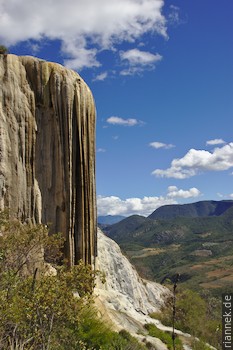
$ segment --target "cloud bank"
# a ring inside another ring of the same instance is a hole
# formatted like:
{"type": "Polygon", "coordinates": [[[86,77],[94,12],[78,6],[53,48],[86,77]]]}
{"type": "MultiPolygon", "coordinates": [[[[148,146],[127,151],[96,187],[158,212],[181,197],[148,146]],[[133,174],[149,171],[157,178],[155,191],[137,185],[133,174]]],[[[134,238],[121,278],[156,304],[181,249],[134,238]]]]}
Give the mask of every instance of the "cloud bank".
{"type": "Polygon", "coordinates": [[[177,204],[176,198],[185,198],[183,199],[191,198],[195,198],[201,195],[200,191],[196,188],[190,188],[189,190],[185,190],[179,189],[175,186],[168,186],[168,192],[166,196],[160,196],[137,198],[129,198],[124,200],[116,196],[110,196],[106,197],[102,196],[97,196],[97,201],[98,215],[124,215],[122,216],[139,215],[148,216],[156,209],[164,205],[177,204]]]}
{"type": "Polygon", "coordinates": [[[118,197],[114,196],[105,197],[101,196],[97,196],[97,201],[98,215],[119,215],[128,216],[137,214],[138,215],[148,216],[157,208],[163,205],[170,204],[175,204],[176,202],[174,199],[161,197],[152,197],[134,198],[130,198],[123,200],[118,197]]]}
{"type": "MultiPolygon", "coordinates": [[[[81,69],[84,67],[97,67],[101,64],[98,60],[97,56],[100,51],[104,49],[113,49],[117,45],[124,42],[133,42],[140,38],[146,33],[158,34],[167,39],[166,25],[166,21],[162,13],[162,9],[164,4],[163,0],[61,0],[39,0],[0,0],[0,41],[6,45],[12,45],[32,39],[36,42],[50,40],[59,40],[62,44],[62,51],[68,58],[64,61],[68,67],[75,69],[81,69]]],[[[127,58],[132,60],[132,51],[130,57],[127,58]]]]}
{"type": "Polygon", "coordinates": [[[171,167],[165,170],[161,169],[157,169],[152,172],[153,175],[160,177],[182,179],[188,178],[196,175],[201,172],[212,171],[222,171],[227,170],[233,167],[233,142],[221,147],[216,148],[211,152],[203,150],[190,149],[184,157],[179,159],[174,159],[171,163],[171,167]]]}

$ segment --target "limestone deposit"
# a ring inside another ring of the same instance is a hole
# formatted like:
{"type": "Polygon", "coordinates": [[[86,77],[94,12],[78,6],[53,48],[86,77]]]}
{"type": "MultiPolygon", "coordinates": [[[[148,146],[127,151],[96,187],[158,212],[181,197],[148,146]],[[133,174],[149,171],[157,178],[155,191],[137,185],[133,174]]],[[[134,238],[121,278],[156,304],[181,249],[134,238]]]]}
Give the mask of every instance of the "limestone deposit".
{"type": "MultiPolygon", "coordinates": [[[[143,279],[139,276],[136,270],[122,253],[117,243],[113,241],[98,230],[98,251],[97,268],[105,274],[106,281],[103,285],[99,280],[95,289],[96,303],[101,316],[107,322],[111,322],[115,330],[126,329],[135,337],[142,341],[143,339],[149,342],[158,350],[167,350],[167,346],[159,339],[146,335],[145,330],[143,326],[148,323],[154,323],[160,329],[164,331],[172,332],[172,328],[165,326],[158,320],[152,318],[148,315],[153,312],[158,312],[172,293],[166,287],[154,282],[143,279]]],[[[175,329],[175,333],[182,337],[183,344],[186,350],[191,350],[185,343],[189,344],[190,335],[183,333],[179,330],[175,329]]]]}
{"type": "Polygon", "coordinates": [[[13,55],[0,55],[0,209],[9,208],[11,214],[22,220],[51,225],[50,232],[63,232],[66,236],[65,254],[72,266],[80,259],[87,263],[93,263],[96,251],[96,215],[95,180],[95,107],[92,95],[88,87],[78,74],[58,64],[46,62],[32,57],[20,57],[13,55]]]}
{"type": "Polygon", "coordinates": [[[123,315],[127,315],[126,320],[130,318],[139,321],[146,323],[146,319],[150,313],[159,311],[164,304],[164,302],[170,293],[168,289],[161,285],[155,282],[144,280],[140,277],[135,269],[128,260],[122,253],[117,243],[108,238],[98,229],[98,251],[97,268],[105,274],[106,282],[103,284],[98,281],[95,291],[100,301],[101,301],[108,311],[108,316],[112,318],[115,324],[120,317],[119,328],[124,328],[124,323],[122,320],[123,315]]]}

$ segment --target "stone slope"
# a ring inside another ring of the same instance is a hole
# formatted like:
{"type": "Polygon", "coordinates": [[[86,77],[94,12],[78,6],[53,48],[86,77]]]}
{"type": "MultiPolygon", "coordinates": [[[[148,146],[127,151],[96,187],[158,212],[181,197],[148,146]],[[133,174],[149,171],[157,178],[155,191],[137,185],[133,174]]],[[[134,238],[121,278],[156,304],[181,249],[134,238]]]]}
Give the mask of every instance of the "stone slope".
{"type": "Polygon", "coordinates": [[[112,296],[108,299],[114,309],[125,312],[129,312],[133,310],[143,315],[145,315],[159,310],[164,303],[164,300],[168,294],[168,289],[157,283],[145,280],[141,278],[125,256],[121,252],[120,247],[112,240],[106,236],[98,229],[98,249],[97,268],[105,274],[106,278],[106,282],[103,286],[100,282],[97,287],[101,290],[100,293],[104,295],[108,294],[112,296]]]}
{"type": "Polygon", "coordinates": [[[143,332],[143,324],[153,321],[148,315],[151,312],[158,311],[164,303],[169,293],[167,288],[154,282],[144,280],[140,278],[136,271],[125,256],[121,252],[120,248],[116,243],[106,236],[98,228],[98,249],[97,268],[106,275],[106,281],[103,285],[99,280],[95,289],[96,301],[97,306],[101,313],[102,317],[111,322],[116,330],[127,329],[133,336],[139,332],[143,332]]]}
{"type": "Polygon", "coordinates": [[[13,55],[0,55],[0,209],[9,208],[12,215],[17,217],[23,221],[30,221],[34,223],[51,223],[51,232],[63,232],[66,236],[65,254],[72,266],[81,258],[87,263],[92,263],[96,254],[96,210],[95,177],[95,107],[92,95],[88,87],[78,74],[58,64],[43,61],[33,57],[20,57],[13,55]]]}
{"type": "MultiPolygon", "coordinates": [[[[150,342],[156,350],[167,350],[167,346],[159,339],[147,335],[143,326],[147,323],[154,323],[160,329],[172,333],[172,327],[165,326],[158,320],[150,318],[149,313],[159,311],[162,306],[171,292],[165,287],[160,284],[142,279],[128,260],[122,253],[117,243],[105,235],[98,228],[98,249],[97,268],[105,274],[107,280],[104,284],[98,281],[95,289],[96,303],[98,309],[103,319],[113,324],[114,329],[118,331],[124,329],[131,333],[135,337],[144,342],[150,342]]],[[[184,349],[191,350],[190,343],[191,336],[179,330],[175,329],[176,335],[181,337],[184,349]]],[[[209,346],[212,350],[217,350],[213,347],[209,346]]]]}

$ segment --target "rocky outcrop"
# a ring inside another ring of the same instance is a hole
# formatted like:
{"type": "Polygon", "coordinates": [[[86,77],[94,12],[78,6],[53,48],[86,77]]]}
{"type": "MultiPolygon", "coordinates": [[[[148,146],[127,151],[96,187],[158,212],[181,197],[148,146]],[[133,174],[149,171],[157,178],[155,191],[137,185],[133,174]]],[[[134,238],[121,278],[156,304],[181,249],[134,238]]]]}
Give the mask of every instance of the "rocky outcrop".
{"type": "MultiPolygon", "coordinates": [[[[124,329],[131,333],[135,337],[141,341],[151,343],[154,349],[161,350],[168,350],[167,346],[159,339],[147,335],[145,331],[144,325],[148,323],[153,323],[161,330],[172,333],[173,329],[163,325],[160,321],[150,317],[150,313],[155,312],[159,312],[167,299],[171,294],[170,290],[158,283],[142,279],[126,257],[122,253],[118,244],[107,237],[98,229],[98,251],[97,268],[105,274],[106,280],[104,284],[98,281],[95,289],[96,303],[101,316],[106,322],[112,323],[114,329],[118,331],[124,329]]],[[[175,329],[176,336],[182,336],[182,342],[185,349],[191,350],[192,349],[184,344],[190,343],[190,335],[175,329]]]]}
{"type": "MultiPolygon", "coordinates": [[[[98,251],[97,266],[99,270],[103,272],[106,278],[106,282],[103,284],[98,281],[95,291],[100,301],[105,305],[108,310],[108,315],[112,317],[115,322],[120,317],[124,314],[127,315],[127,319],[130,317],[136,320],[142,320],[146,322],[146,318],[150,313],[159,311],[170,294],[169,290],[163,286],[155,282],[145,280],[140,277],[135,269],[121,252],[120,247],[114,241],[107,237],[98,229],[98,251]]],[[[120,328],[124,327],[122,320],[119,324],[120,328]]]]}
{"type": "Polygon", "coordinates": [[[95,108],[92,95],[88,87],[78,74],[58,64],[46,62],[32,57],[20,57],[13,55],[0,55],[0,209],[9,208],[12,215],[16,216],[23,221],[51,224],[50,232],[63,232],[66,236],[65,254],[72,266],[81,258],[87,263],[92,263],[96,253],[96,209],[95,186],[95,108]]]}

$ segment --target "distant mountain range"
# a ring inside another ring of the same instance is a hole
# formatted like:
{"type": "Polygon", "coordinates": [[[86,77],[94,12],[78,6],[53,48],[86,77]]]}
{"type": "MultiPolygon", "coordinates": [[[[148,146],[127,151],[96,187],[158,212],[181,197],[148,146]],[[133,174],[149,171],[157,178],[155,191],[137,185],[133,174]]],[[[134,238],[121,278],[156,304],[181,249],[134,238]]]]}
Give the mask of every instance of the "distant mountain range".
{"type": "Polygon", "coordinates": [[[159,208],[147,218],[142,216],[136,215],[126,218],[119,222],[113,225],[105,227],[104,232],[116,241],[121,247],[140,273],[145,277],[154,279],[161,282],[168,278],[172,280],[177,273],[181,273],[181,283],[184,283],[187,287],[195,289],[208,289],[214,294],[218,294],[231,289],[233,282],[233,201],[204,201],[191,204],[179,205],[170,205],[159,208]]]}
{"type": "Polygon", "coordinates": [[[179,205],[167,205],[160,207],[153,212],[148,218],[155,219],[165,219],[163,220],[172,219],[178,217],[198,217],[215,216],[219,216],[223,214],[226,210],[233,206],[233,201],[229,200],[222,201],[200,201],[195,203],[179,205]]]}
{"type": "Polygon", "coordinates": [[[110,215],[106,215],[108,216],[98,216],[98,224],[109,225],[111,225],[119,222],[124,219],[125,219],[125,216],[115,215],[116,216],[110,215]]]}

